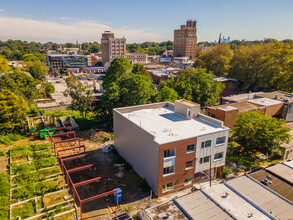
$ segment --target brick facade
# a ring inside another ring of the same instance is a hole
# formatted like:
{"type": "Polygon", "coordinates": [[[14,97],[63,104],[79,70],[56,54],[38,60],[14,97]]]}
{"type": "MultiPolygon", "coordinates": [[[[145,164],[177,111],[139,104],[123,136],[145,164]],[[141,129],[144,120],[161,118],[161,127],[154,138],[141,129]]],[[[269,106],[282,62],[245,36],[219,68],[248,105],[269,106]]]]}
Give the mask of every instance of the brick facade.
{"type": "Polygon", "coordinates": [[[192,184],[191,184],[184,186],[185,179],[189,177],[192,177],[192,182],[193,184],[195,168],[194,170],[195,163],[195,159],[197,138],[192,138],[190,139],[184,140],[167,144],[162,145],[160,146],[159,155],[159,166],[158,191],[158,195],[159,197],[173,192],[181,189],[186,188],[192,187],[192,184]],[[164,157],[164,151],[169,149],[173,149],[175,148],[176,150],[175,169],[175,173],[164,177],[163,175],[164,157]],[[174,182],[174,189],[164,193],[162,192],[163,188],[163,184],[164,185],[171,182],[174,182]],[[187,153],[187,146],[192,144],[196,145],[195,146],[195,151],[191,153],[187,153]],[[186,162],[190,162],[188,161],[193,161],[193,168],[185,169],[186,165],[186,162]]]}

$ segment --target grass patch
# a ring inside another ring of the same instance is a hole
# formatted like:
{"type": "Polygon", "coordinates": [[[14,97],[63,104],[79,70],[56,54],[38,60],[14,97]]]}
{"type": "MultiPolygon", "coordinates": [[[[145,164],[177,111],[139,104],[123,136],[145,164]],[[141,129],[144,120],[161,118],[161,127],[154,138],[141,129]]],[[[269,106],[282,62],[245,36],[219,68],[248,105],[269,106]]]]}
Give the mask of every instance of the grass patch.
{"type": "Polygon", "coordinates": [[[3,134],[4,133],[0,134],[0,144],[9,145],[14,141],[17,141],[25,138],[25,137],[19,134],[11,134],[13,133],[3,134]]]}
{"type": "Polygon", "coordinates": [[[82,130],[88,130],[90,129],[99,127],[103,125],[103,120],[99,117],[93,112],[89,112],[87,115],[87,119],[85,120],[84,120],[79,112],[80,111],[72,110],[65,110],[61,111],[47,112],[46,115],[51,116],[59,117],[62,116],[68,116],[70,115],[76,122],[79,126],[79,129],[82,130]]]}

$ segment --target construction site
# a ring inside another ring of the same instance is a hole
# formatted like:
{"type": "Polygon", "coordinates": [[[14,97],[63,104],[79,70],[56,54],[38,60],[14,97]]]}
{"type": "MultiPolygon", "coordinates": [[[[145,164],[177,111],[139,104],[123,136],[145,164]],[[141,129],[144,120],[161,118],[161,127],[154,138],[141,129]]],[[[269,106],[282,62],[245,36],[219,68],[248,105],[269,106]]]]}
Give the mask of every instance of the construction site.
{"type": "MultiPolygon", "coordinates": [[[[74,200],[74,206],[76,210],[75,218],[80,219],[132,219],[130,216],[150,204],[150,191],[146,191],[144,188],[145,183],[135,172],[129,164],[123,160],[113,147],[107,148],[112,142],[102,143],[97,147],[82,138],[78,137],[75,132],[68,127],[62,127],[50,129],[56,131],[54,135],[50,135],[50,140],[53,151],[57,159],[70,193],[74,200]]],[[[51,134],[49,129],[48,134],[51,134]]]]}

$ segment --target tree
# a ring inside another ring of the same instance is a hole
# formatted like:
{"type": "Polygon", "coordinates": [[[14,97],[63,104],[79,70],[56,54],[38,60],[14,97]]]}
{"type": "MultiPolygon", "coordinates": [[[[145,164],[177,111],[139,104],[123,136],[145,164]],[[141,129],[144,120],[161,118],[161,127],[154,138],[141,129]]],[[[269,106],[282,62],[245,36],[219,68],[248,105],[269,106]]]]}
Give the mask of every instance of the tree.
{"type": "Polygon", "coordinates": [[[230,68],[230,62],[233,56],[233,52],[230,48],[229,44],[222,43],[208,49],[207,51],[198,53],[196,56],[196,60],[194,66],[194,67],[201,68],[206,68],[208,72],[212,71],[216,76],[227,76],[228,72],[230,68]]]}
{"type": "Polygon", "coordinates": [[[39,93],[36,87],[38,83],[38,81],[33,78],[34,77],[29,76],[25,73],[15,70],[13,72],[7,73],[1,76],[0,77],[0,88],[8,90],[14,93],[19,96],[22,96],[26,101],[31,102],[35,99],[39,97],[39,93]]]}
{"type": "Polygon", "coordinates": [[[144,104],[153,102],[157,95],[157,91],[149,77],[143,74],[133,74],[131,71],[131,65],[128,59],[119,57],[113,60],[110,66],[107,71],[106,76],[103,83],[103,87],[105,91],[102,101],[102,105],[105,110],[110,122],[112,119],[112,112],[113,108],[136,105],[144,104]]]}
{"type": "Polygon", "coordinates": [[[49,71],[49,67],[46,66],[45,63],[44,63],[40,61],[24,61],[22,62],[23,66],[23,71],[26,71],[30,73],[35,79],[40,80],[44,80],[45,78],[45,73],[49,71]]]}
{"type": "Polygon", "coordinates": [[[66,96],[70,95],[72,99],[72,101],[70,105],[69,104],[69,109],[74,110],[78,110],[80,113],[83,119],[86,120],[88,112],[92,110],[92,106],[93,96],[92,97],[93,92],[91,89],[83,85],[76,76],[72,75],[65,80],[68,88],[64,91],[64,95],[66,96]]]}
{"type": "Polygon", "coordinates": [[[285,142],[288,143],[290,139],[290,135],[287,133],[291,130],[285,126],[285,120],[281,119],[274,118],[270,116],[262,114],[261,112],[255,111],[247,111],[239,114],[235,126],[233,129],[233,137],[237,143],[238,143],[243,147],[245,152],[249,152],[251,154],[255,154],[256,152],[260,152],[269,156],[272,156],[273,153],[277,153],[280,149],[281,144],[285,142]]]}
{"type": "Polygon", "coordinates": [[[8,64],[8,60],[4,58],[1,56],[0,57],[0,73],[6,73],[11,70],[11,69],[8,64]]]}
{"type": "Polygon", "coordinates": [[[150,75],[146,69],[142,64],[136,63],[138,64],[134,64],[132,68],[132,72],[135,74],[142,75],[146,75],[144,76],[150,77],[150,75]]]}
{"type": "Polygon", "coordinates": [[[162,102],[165,101],[169,101],[174,103],[178,98],[178,93],[172,88],[170,88],[166,86],[162,87],[158,93],[158,96],[157,97],[158,101],[162,102]]]}
{"type": "Polygon", "coordinates": [[[18,130],[23,127],[22,124],[22,120],[25,120],[29,111],[29,108],[25,100],[21,97],[16,95],[8,90],[2,89],[0,91],[0,131],[3,132],[14,132],[18,130]]]}
{"type": "Polygon", "coordinates": [[[293,51],[293,43],[288,43],[278,42],[276,43],[271,43],[256,45],[243,45],[236,51],[234,56],[231,62],[231,68],[229,72],[229,76],[238,80],[239,87],[242,91],[246,92],[251,91],[271,91],[281,89],[289,92],[293,92],[293,74],[292,76],[293,68],[293,59],[292,55],[293,51]]]}
{"type": "Polygon", "coordinates": [[[214,74],[208,74],[205,69],[199,68],[197,69],[192,67],[185,70],[180,70],[176,81],[173,77],[165,82],[161,82],[159,90],[165,86],[172,88],[178,93],[179,98],[182,98],[193,101],[202,105],[213,105],[217,104],[220,100],[220,95],[224,87],[221,82],[214,82],[214,74]]]}
{"type": "Polygon", "coordinates": [[[128,59],[120,57],[116,57],[111,63],[111,64],[106,73],[106,75],[102,84],[104,89],[106,90],[108,86],[110,86],[111,83],[115,83],[119,85],[120,80],[127,77],[131,75],[131,71],[132,71],[130,62],[128,59]]]}
{"type": "Polygon", "coordinates": [[[95,42],[93,42],[89,51],[92,53],[96,53],[100,51],[101,51],[101,47],[99,43],[95,42]]]}
{"type": "Polygon", "coordinates": [[[29,68],[29,72],[32,76],[33,77],[38,80],[44,80],[45,78],[45,77],[42,66],[30,66],[29,68]]]}

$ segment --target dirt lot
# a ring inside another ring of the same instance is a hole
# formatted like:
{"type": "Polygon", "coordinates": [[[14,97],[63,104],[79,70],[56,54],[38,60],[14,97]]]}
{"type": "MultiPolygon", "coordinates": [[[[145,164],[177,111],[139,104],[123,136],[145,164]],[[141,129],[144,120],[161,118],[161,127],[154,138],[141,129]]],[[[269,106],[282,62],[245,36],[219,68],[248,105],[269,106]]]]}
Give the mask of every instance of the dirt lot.
{"type": "MultiPolygon", "coordinates": [[[[145,200],[149,200],[149,192],[142,192],[140,188],[142,180],[130,166],[124,167],[122,177],[118,177],[119,167],[113,164],[120,164],[124,161],[115,150],[107,153],[102,152],[102,147],[113,142],[107,139],[111,136],[104,132],[99,132],[99,135],[89,131],[88,134],[81,133],[81,145],[85,145],[86,153],[91,154],[88,157],[65,162],[66,169],[70,169],[87,165],[93,163],[98,165],[98,169],[89,169],[77,172],[70,175],[74,183],[83,181],[100,176],[101,177],[108,176],[108,191],[106,185],[106,178],[99,181],[85,185],[77,187],[77,190],[81,199],[85,199],[114,189],[119,187],[122,191],[122,202],[117,209],[113,194],[88,202],[83,204],[83,218],[90,219],[110,219],[116,215],[112,212],[123,213],[124,210],[135,213],[146,204],[145,200]]],[[[60,149],[73,146],[77,143],[72,142],[70,143],[64,143],[58,144],[57,148],[60,149]]],[[[70,155],[74,155],[83,154],[83,151],[78,152],[77,150],[70,152],[70,155]]],[[[55,142],[70,137],[58,137],[58,139],[54,139],[55,142]]],[[[63,156],[68,157],[68,153],[63,156]]],[[[77,137],[80,137],[77,132],[77,137]]]]}

